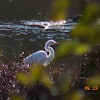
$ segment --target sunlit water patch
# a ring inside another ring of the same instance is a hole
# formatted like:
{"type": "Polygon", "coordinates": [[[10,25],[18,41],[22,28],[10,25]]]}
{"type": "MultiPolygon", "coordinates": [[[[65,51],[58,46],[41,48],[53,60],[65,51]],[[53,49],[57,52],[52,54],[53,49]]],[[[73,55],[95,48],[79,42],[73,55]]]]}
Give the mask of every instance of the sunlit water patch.
{"type": "Polygon", "coordinates": [[[37,36],[36,38],[38,39],[38,38],[42,39],[40,38],[46,38],[48,39],[53,38],[54,32],[56,34],[62,35],[60,36],[56,35],[56,37],[60,39],[61,37],[61,40],[63,35],[63,38],[66,37],[66,33],[70,32],[70,31],[74,26],[73,27],[74,23],[69,23],[69,22],[64,20],[59,22],[47,21],[30,20],[22,20],[15,23],[16,22],[2,22],[1,20],[0,25],[0,37],[2,38],[7,36],[11,38],[12,37],[13,39],[13,36],[17,36],[16,37],[22,34],[24,35],[31,34],[36,34],[37,36]],[[45,34],[49,34],[47,35],[45,37],[45,34]],[[51,35],[52,33],[53,35],[51,35]],[[39,36],[37,35],[41,35],[39,36]]]}

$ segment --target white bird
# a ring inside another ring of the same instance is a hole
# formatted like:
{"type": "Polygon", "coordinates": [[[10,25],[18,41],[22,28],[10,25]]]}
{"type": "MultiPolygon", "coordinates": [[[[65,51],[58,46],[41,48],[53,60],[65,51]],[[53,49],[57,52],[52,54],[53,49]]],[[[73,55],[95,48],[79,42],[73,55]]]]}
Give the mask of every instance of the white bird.
{"type": "Polygon", "coordinates": [[[59,43],[53,40],[48,40],[45,45],[45,50],[47,51],[41,50],[36,52],[30,55],[25,58],[24,57],[24,62],[25,66],[30,66],[36,63],[37,64],[42,64],[44,66],[48,66],[46,65],[50,64],[50,62],[54,59],[55,53],[54,54],[54,49],[51,47],[50,46],[54,44],[58,44],[59,43]],[[48,51],[49,54],[47,54],[48,51]]]}

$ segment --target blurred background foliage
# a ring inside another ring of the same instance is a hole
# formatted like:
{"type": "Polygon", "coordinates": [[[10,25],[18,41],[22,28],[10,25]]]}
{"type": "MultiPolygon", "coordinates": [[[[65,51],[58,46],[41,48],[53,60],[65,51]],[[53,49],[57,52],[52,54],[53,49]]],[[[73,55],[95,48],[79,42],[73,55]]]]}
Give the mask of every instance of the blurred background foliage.
{"type": "MultiPolygon", "coordinates": [[[[81,13],[82,15],[77,23],[77,24],[73,30],[71,32],[72,40],[65,40],[61,42],[56,51],[56,56],[55,61],[59,62],[65,58],[67,59],[68,56],[73,55],[85,58],[84,60],[85,61],[80,64],[81,68],[85,67],[88,74],[86,78],[82,79],[82,80],[75,76],[73,74],[72,78],[74,78],[76,77],[76,80],[80,80],[80,84],[78,87],[73,86],[71,82],[72,82],[73,79],[70,79],[70,78],[72,74],[71,69],[69,74],[64,71],[63,71],[59,73],[59,69],[57,69],[57,65],[52,71],[47,71],[51,68],[40,66],[42,65],[34,65],[29,68],[29,69],[22,71],[23,70],[12,73],[16,75],[17,82],[18,81],[20,86],[24,87],[25,91],[26,93],[27,91],[27,95],[23,94],[23,96],[22,97],[22,93],[14,96],[13,94],[12,96],[12,100],[25,100],[26,97],[27,99],[28,100],[75,100],[95,100],[100,98],[100,90],[99,92],[100,86],[100,24],[98,21],[100,17],[100,6],[97,4],[92,3],[84,6],[82,10],[83,12],[81,13]],[[84,90],[87,89],[83,87],[88,86],[91,90],[84,90]],[[93,90],[95,85],[95,90],[93,90]],[[27,74],[26,72],[27,70],[27,74]]],[[[62,19],[66,20],[67,16],[66,11],[67,13],[68,8],[71,3],[71,1],[67,0],[55,0],[52,5],[50,12],[50,18],[55,21],[62,20],[62,19]]],[[[76,68],[73,70],[75,71],[78,69],[76,68]]],[[[1,52],[0,54],[1,56],[1,52]]]]}

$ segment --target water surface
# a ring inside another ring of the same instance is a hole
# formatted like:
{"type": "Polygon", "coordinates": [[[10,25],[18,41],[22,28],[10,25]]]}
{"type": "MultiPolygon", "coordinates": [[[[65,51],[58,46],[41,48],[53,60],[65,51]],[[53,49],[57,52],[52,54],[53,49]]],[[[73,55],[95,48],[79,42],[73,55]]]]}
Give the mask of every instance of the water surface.
{"type": "Polygon", "coordinates": [[[31,20],[15,20],[11,21],[7,20],[8,21],[0,21],[0,48],[3,52],[2,53],[2,57],[1,55],[2,60],[4,63],[8,63],[10,61],[16,61],[16,62],[20,60],[19,57],[19,56],[21,52],[25,52],[25,56],[38,50],[44,49],[44,45],[47,40],[52,39],[57,40],[55,41],[60,41],[66,39],[71,39],[70,35],[69,35],[72,28],[74,28],[75,23],[72,23],[70,20],[68,21],[63,20],[58,22],[48,21],[31,20]]]}

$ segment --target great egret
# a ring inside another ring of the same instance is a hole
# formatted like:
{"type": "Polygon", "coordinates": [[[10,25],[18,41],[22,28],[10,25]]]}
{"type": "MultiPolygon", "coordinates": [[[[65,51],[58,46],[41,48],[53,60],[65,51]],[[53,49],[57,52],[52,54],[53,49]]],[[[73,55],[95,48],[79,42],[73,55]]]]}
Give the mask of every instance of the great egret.
{"type": "Polygon", "coordinates": [[[54,49],[51,47],[50,46],[54,44],[58,44],[59,43],[53,40],[48,40],[45,45],[45,50],[47,51],[41,50],[36,52],[30,55],[25,58],[24,57],[24,62],[25,66],[28,65],[26,66],[31,66],[31,65],[36,63],[37,64],[43,64],[41,65],[46,66],[54,59],[55,53],[54,54],[54,49]],[[49,54],[46,53],[49,52],[49,54]]]}

